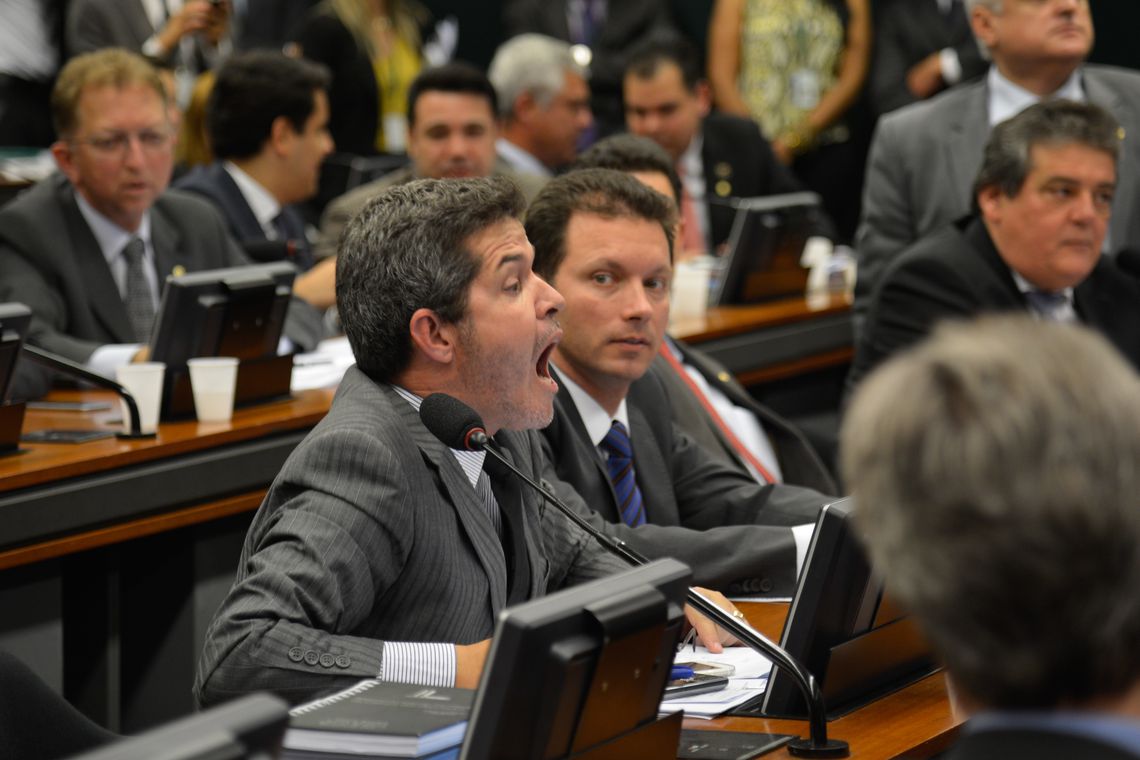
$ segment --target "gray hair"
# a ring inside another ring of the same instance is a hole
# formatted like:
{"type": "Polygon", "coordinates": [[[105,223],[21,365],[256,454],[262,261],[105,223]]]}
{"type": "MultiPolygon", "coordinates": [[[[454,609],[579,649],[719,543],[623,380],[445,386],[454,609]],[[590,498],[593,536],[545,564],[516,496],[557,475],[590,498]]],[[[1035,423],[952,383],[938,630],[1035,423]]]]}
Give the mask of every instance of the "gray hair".
{"type": "Polygon", "coordinates": [[[584,79],[588,77],[588,71],[574,60],[569,43],[539,34],[528,33],[513,37],[499,46],[489,66],[488,76],[498,95],[498,105],[501,118],[511,119],[516,99],[524,93],[530,93],[541,107],[546,108],[563,88],[567,71],[584,79]]]}
{"type": "MultiPolygon", "coordinates": [[[[963,0],[965,13],[967,20],[972,28],[972,22],[971,20],[974,8],[979,6],[986,7],[996,14],[1001,14],[1003,10],[1003,0],[963,0]]],[[[991,60],[991,54],[989,48],[974,36],[982,58],[986,60],[991,60]]]]}
{"type": "Polygon", "coordinates": [[[874,565],[884,573],[893,595],[916,616],[962,690],[988,707],[1047,708],[1118,696],[1140,679],[1140,378],[1103,337],[1085,328],[1007,316],[941,326],[930,340],[888,361],[859,387],[841,432],[842,471],[859,504],[858,522],[874,565]]]}
{"type": "Polygon", "coordinates": [[[511,180],[502,177],[462,180],[419,180],[391,188],[373,199],[347,226],[340,243],[336,274],[337,310],[359,368],[377,382],[390,382],[406,368],[413,354],[409,330],[411,316],[420,308],[432,309],[445,322],[456,323],[465,315],[470,285],[477,276],[482,262],[469,247],[469,238],[501,220],[519,218],[526,204],[522,193],[511,180]]]}
{"type": "Polygon", "coordinates": [[[1119,154],[1121,139],[1121,127],[1112,115],[1098,106],[1063,100],[1054,100],[1036,104],[995,127],[984,149],[982,165],[974,184],[974,196],[987,187],[998,186],[1006,196],[1012,197],[1017,195],[1032,168],[1031,149],[1038,145],[1057,145],[1078,144],[1107,154],[1116,162],[1119,154]]]}

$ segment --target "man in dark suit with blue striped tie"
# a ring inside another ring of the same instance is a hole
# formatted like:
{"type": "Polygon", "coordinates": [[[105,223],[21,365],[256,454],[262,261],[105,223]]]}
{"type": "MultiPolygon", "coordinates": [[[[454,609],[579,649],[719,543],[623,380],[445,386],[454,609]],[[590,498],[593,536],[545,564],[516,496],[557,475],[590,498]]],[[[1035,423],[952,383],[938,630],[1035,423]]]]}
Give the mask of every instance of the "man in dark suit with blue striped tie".
{"type": "Polygon", "coordinates": [[[759,483],[740,468],[730,466],[705,449],[672,421],[669,391],[658,374],[648,372],[663,340],[668,317],[675,203],[627,174],[607,169],[582,169],[552,180],[528,208],[525,230],[535,249],[535,270],[560,290],[567,304],[561,316],[565,336],[551,357],[559,385],[553,422],[543,433],[545,446],[560,478],[573,485],[591,507],[609,521],[635,525],[677,525],[702,531],[732,525],[740,540],[720,561],[730,563],[745,556],[764,558],[762,570],[727,585],[728,593],[789,594],[794,584],[798,559],[805,551],[818,510],[829,499],[816,491],[767,481],[759,483]]]}

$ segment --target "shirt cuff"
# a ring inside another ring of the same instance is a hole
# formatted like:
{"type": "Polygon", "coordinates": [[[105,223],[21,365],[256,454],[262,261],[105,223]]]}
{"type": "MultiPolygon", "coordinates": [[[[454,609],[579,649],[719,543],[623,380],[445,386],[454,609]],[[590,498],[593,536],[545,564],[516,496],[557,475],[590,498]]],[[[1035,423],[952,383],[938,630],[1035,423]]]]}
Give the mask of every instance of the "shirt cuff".
{"type": "Polygon", "coordinates": [[[154,59],[159,59],[164,58],[165,54],[158,39],[157,35],[153,35],[142,43],[141,52],[144,56],[154,59]]]}
{"type": "Polygon", "coordinates": [[[959,83],[962,77],[962,67],[957,52],[952,48],[947,47],[939,51],[940,64],[943,81],[949,86],[959,83]]]}
{"type": "Polygon", "coordinates": [[[791,527],[795,544],[796,556],[796,575],[798,577],[803,567],[811,540],[814,532],[815,524],[804,524],[791,527]]]}
{"type": "Polygon", "coordinates": [[[106,344],[97,348],[87,360],[86,367],[93,372],[108,378],[114,379],[117,368],[129,364],[138,351],[142,348],[144,344],[106,344]]]}
{"type": "Polygon", "coordinates": [[[381,681],[417,684],[438,687],[454,687],[456,680],[456,651],[454,645],[442,643],[408,642],[385,642],[381,667],[378,677],[381,681]]]}

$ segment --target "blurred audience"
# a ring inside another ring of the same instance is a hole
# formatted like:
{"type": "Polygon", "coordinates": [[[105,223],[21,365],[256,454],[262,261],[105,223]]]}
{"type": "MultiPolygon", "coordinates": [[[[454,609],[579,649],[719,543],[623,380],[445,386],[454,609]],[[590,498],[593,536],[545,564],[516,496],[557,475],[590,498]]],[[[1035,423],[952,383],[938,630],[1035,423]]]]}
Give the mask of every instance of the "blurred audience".
{"type": "Polygon", "coordinates": [[[871,50],[871,21],[868,0],[716,0],[709,30],[708,74],[716,107],[728,113],[754,118],[770,141],[777,156],[793,170],[806,187],[822,196],[824,207],[844,240],[852,238],[856,225],[862,157],[852,138],[852,125],[847,122],[849,111],[861,94],[869,66],[871,50]]]}
{"type": "Polygon", "coordinates": [[[54,139],[54,130],[51,122],[50,97],[52,82],[60,64],[61,18],[63,0],[7,0],[0,11],[0,146],[48,147],[54,139]]]}

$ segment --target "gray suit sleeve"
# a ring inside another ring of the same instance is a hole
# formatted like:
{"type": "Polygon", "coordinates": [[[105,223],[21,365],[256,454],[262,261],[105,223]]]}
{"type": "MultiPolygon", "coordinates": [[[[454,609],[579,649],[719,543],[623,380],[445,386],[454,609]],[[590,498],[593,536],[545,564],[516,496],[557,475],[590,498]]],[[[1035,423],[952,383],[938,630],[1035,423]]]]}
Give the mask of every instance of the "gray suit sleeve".
{"type": "Polygon", "coordinates": [[[896,127],[897,122],[889,116],[880,120],[873,136],[868,159],[863,200],[863,217],[857,233],[856,248],[858,267],[855,295],[855,312],[860,315],[865,314],[875,285],[894,257],[916,240],[915,213],[911,204],[906,173],[908,164],[900,150],[900,141],[907,139],[896,127]]]}

